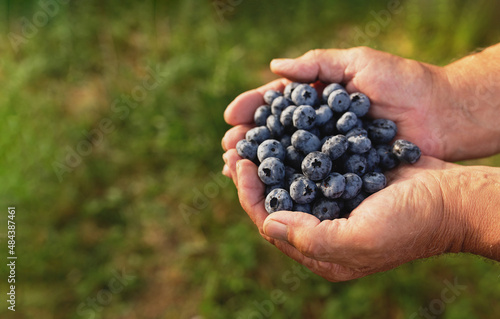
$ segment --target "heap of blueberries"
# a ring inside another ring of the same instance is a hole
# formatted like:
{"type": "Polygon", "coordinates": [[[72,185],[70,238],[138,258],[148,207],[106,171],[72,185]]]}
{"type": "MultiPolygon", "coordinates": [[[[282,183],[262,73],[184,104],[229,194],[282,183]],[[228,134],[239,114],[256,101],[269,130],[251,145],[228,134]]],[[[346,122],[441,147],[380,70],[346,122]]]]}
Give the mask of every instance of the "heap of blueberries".
{"type": "Polygon", "coordinates": [[[320,95],[313,86],[303,83],[292,82],[285,87],[284,92],[270,90],[264,93],[264,99],[267,104],[257,108],[254,115],[255,127],[247,131],[245,138],[237,142],[236,149],[241,157],[251,160],[258,165],[258,175],[266,187],[265,209],[270,213],[281,210],[298,211],[312,214],[322,221],[346,216],[366,198],[386,186],[386,178],[382,172],[395,168],[400,162],[415,163],[420,157],[422,151],[414,144],[405,140],[397,140],[391,144],[397,133],[396,123],[387,119],[371,119],[366,116],[370,107],[370,101],[367,96],[360,92],[349,94],[341,84],[333,83],[326,86],[320,95]]]}

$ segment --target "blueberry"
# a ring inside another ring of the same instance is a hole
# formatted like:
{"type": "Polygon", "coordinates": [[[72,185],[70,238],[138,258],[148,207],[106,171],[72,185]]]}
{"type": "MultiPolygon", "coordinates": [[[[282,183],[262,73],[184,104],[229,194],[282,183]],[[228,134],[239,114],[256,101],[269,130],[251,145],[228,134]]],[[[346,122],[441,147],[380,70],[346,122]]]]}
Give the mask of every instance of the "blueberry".
{"type": "Polygon", "coordinates": [[[297,108],[298,107],[294,105],[290,105],[283,110],[280,116],[280,121],[282,125],[286,128],[294,126],[293,125],[293,116],[294,112],[297,108]]]}
{"type": "Polygon", "coordinates": [[[280,138],[284,133],[284,128],[280,121],[278,116],[274,115],[271,115],[267,118],[266,125],[269,130],[271,134],[271,137],[276,138],[280,138]]]}
{"type": "Polygon", "coordinates": [[[253,160],[256,158],[258,145],[255,141],[249,141],[245,139],[241,139],[236,145],[236,148],[238,155],[245,159],[253,160]]]}
{"type": "Polygon", "coordinates": [[[279,189],[279,188],[271,191],[266,197],[265,203],[265,207],[266,211],[270,214],[277,211],[287,210],[291,210],[293,207],[293,202],[288,192],[284,189],[279,189]]]}
{"type": "Polygon", "coordinates": [[[345,175],[344,173],[345,183],[346,181],[345,189],[341,197],[342,199],[347,200],[352,199],[357,196],[360,192],[363,184],[361,177],[360,178],[357,174],[351,173],[346,173],[345,175]]]}
{"type": "Polygon", "coordinates": [[[369,173],[365,174],[362,178],[363,182],[363,190],[367,192],[368,193],[374,193],[384,188],[386,188],[385,187],[387,183],[386,178],[384,174],[375,172],[371,172],[373,173],[369,173]]]}
{"type": "Polygon", "coordinates": [[[331,109],[326,105],[322,105],[315,111],[316,113],[316,118],[315,123],[317,126],[321,126],[325,124],[330,121],[333,117],[333,113],[331,109]]]}
{"type": "Polygon", "coordinates": [[[285,172],[285,168],[283,163],[277,158],[273,157],[269,157],[262,161],[258,168],[258,175],[262,182],[267,185],[273,185],[278,184],[284,181],[285,172]]]}
{"type": "Polygon", "coordinates": [[[333,161],[339,158],[345,153],[348,148],[349,145],[347,139],[344,135],[339,134],[328,139],[325,142],[322,146],[321,151],[329,156],[332,161],[333,161]]]}
{"type": "Polygon", "coordinates": [[[408,163],[413,164],[419,160],[421,156],[421,151],[418,146],[417,146],[411,142],[405,140],[399,139],[394,142],[392,151],[397,157],[400,161],[408,163]]]}
{"type": "Polygon", "coordinates": [[[345,90],[343,86],[339,84],[335,83],[331,83],[325,87],[322,93],[322,100],[325,104],[326,103],[328,102],[328,98],[331,93],[337,90],[345,90]]]}
{"type": "Polygon", "coordinates": [[[344,168],[345,172],[350,173],[354,173],[360,176],[364,175],[366,173],[367,169],[367,162],[366,158],[361,155],[357,154],[352,154],[354,155],[349,156],[344,163],[344,168]]]}
{"type": "Polygon", "coordinates": [[[314,127],[315,126],[316,112],[314,108],[312,106],[308,105],[300,105],[300,106],[296,108],[293,114],[293,124],[297,129],[301,129],[308,130],[314,127]]]}
{"type": "Polygon", "coordinates": [[[372,172],[376,170],[380,162],[380,157],[376,149],[375,148],[371,148],[368,152],[364,154],[364,155],[367,160],[367,172],[372,172]]]}
{"type": "Polygon", "coordinates": [[[292,82],[285,86],[284,93],[284,97],[290,100],[292,99],[292,94],[295,88],[301,84],[301,83],[296,82],[292,82]]]}
{"type": "Polygon", "coordinates": [[[368,134],[366,130],[362,128],[358,127],[356,127],[350,130],[350,131],[345,134],[346,138],[348,138],[352,136],[361,136],[368,137],[368,134]]]}
{"type": "Polygon", "coordinates": [[[285,153],[285,164],[295,169],[300,170],[302,162],[305,156],[291,145],[286,148],[285,153]]]}
{"type": "Polygon", "coordinates": [[[329,95],[328,102],[329,107],[335,112],[340,113],[344,112],[349,109],[350,104],[351,102],[349,94],[344,90],[343,89],[339,89],[335,91],[334,91],[329,95]]]}
{"type": "Polygon", "coordinates": [[[264,126],[266,125],[266,121],[268,116],[271,115],[271,107],[268,105],[263,105],[259,107],[258,107],[255,112],[254,115],[254,121],[257,126],[264,126]]]}
{"type": "Polygon", "coordinates": [[[330,173],[332,166],[332,162],[329,156],[321,152],[316,151],[308,154],[304,159],[301,166],[303,174],[307,177],[313,181],[318,181],[323,179],[330,173]]]}
{"type": "Polygon", "coordinates": [[[369,136],[373,143],[378,144],[384,144],[388,143],[393,140],[397,133],[397,126],[393,121],[385,119],[376,119],[368,126],[368,130],[369,136]]]}
{"type": "Polygon", "coordinates": [[[263,97],[266,104],[271,105],[274,99],[278,97],[283,96],[283,95],[284,94],[279,91],[271,90],[269,90],[265,92],[263,97]]]}
{"type": "Polygon", "coordinates": [[[389,170],[395,168],[399,163],[399,161],[397,157],[393,154],[391,146],[387,145],[379,145],[375,147],[380,158],[380,161],[379,166],[384,170],[389,170]]]}
{"type": "Polygon", "coordinates": [[[319,138],[315,135],[307,131],[303,130],[298,130],[291,136],[292,145],[295,149],[305,154],[307,154],[314,151],[318,151],[320,149],[321,145],[319,138]]]}
{"type": "Polygon", "coordinates": [[[356,154],[362,154],[370,150],[370,149],[372,145],[370,140],[368,137],[360,135],[355,135],[348,138],[347,138],[349,145],[349,151],[356,154]]]}
{"type": "Polygon", "coordinates": [[[294,201],[298,204],[307,204],[313,202],[316,197],[317,190],[317,186],[314,182],[307,178],[303,177],[304,178],[299,178],[292,182],[290,186],[290,195],[294,201]]]}
{"type": "Polygon", "coordinates": [[[357,115],[355,116],[362,117],[367,114],[368,111],[370,107],[370,102],[368,98],[365,94],[358,92],[350,95],[350,98],[351,102],[348,111],[352,112],[357,115]]]}
{"type": "Polygon", "coordinates": [[[332,220],[338,218],[340,214],[340,208],[338,203],[334,200],[322,198],[313,203],[312,214],[315,216],[321,221],[326,220],[332,220]]]}
{"type": "Polygon", "coordinates": [[[273,100],[273,102],[271,105],[271,112],[279,118],[283,110],[291,104],[289,100],[288,100],[282,96],[280,96],[273,100]]]}
{"type": "Polygon", "coordinates": [[[341,196],[345,189],[346,184],[344,176],[338,173],[333,172],[324,179],[321,183],[320,188],[323,195],[327,198],[333,199],[338,198],[341,196]]]}
{"type": "Polygon", "coordinates": [[[348,132],[352,129],[357,125],[357,115],[352,112],[346,112],[339,118],[336,124],[336,127],[340,133],[344,134],[348,132]]]}
{"type": "Polygon", "coordinates": [[[282,161],[284,161],[285,157],[285,150],[281,143],[276,140],[272,139],[268,139],[263,142],[258,146],[257,151],[257,156],[260,162],[263,162],[266,158],[273,157],[277,158],[282,161]]]}
{"type": "Polygon", "coordinates": [[[253,141],[259,144],[268,139],[272,136],[269,130],[266,126],[260,126],[251,129],[246,132],[246,140],[251,141],[253,141]]]}
{"type": "Polygon", "coordinates": [[[316,105],[318,98],[316,90],[311,86],[308,84],[299,84],[293,91],[291,95],[291,98],[295,105],[316,105]]]}
{"type": "Polygon", "coordinates": [[[312,214],[311,205],[309,204],[300,204],[294,203],[292,211],[307,213],[308,214],[312,214]]]}

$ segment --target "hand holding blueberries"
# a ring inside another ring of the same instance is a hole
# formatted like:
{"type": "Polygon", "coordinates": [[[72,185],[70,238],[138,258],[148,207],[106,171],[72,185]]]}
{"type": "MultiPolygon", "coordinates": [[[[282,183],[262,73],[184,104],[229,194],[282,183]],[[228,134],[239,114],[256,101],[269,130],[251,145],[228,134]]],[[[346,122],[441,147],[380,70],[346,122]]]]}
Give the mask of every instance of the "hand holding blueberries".
{"type": "Polygon", "coordinates": [[[367,48],[356,48],[345,50],[314,50],[297,59],[275,60],[271,63],[272,71],[284,77],[257,89],[242,94],[229,105],[225,113],[225,120],[233,126],[222,140],[225,164],[223,172],[235,182],[242,206],[252,219],[263,236],[286,254],[331,281],[343,281],[390,269],[409,261],[448,252],[469,252],[500,261],[500,169],[488,167],[465,167],[445,162],[491,155],[500,152],[500,130],[497,119],[500,114],[500,93],[490,89],[496,96],[476,94],[475,85],[494,89],[500,82],[500,65],[497,58],[500,46],[496,45],[482,52],[455,62],[443,68],[401,58],[367,48]],[[311,163],[321,163],[319,154],[327,154],[333,165],[342,159],[344,167],[321,171],[318,164],[301,171],[306,177],[290,178],[287,185],[281,185],[271,178],[283,179],[287,170],[279,158],[285,159],[298,170],[307,156],[314,157],[311,163]],[[390,153],[412,163],[418,158],[405,140],[415,142],[422,150],[423,155],[414,165],[403,165],[385,172],[387,187],[382,189],[385,179],[379,170],[392,168],[390,153]],[[357,179],[353,176],[360,178],[363,189],[356,199],[344,199],[341,190],[348,182],[355,186],[357,179]],[[279,141],[278,146],[259,149],[263,143],[282,135],[289,124],[299,129],[290,138],[279,141]],[[314,191],[324,196],[313,205],[317,213],[305,214],[313,208],[308,203],[314,191]],[[356,118],[364,116],[373,119],[365,130],[356,118]],[[344,155],[346,145],[355,161],[349,165],[344,155]],[[391,145],[396,140],[392,148],[383,145],[376,149],[371,146],[372,140],[391,145]],[[355,154],[368,171],[358,172],[355,154]],[[344,218],[335,214],[320,216],[321,212],[330,213],[351,212],[344,218]],[[265,204],[275,212],[269,215],[264,204],[266,194],[273,194],[265,204]],[[370,158],[379,158],[379,166],[369,165],[370,158]],[[321,124],[321,131],[314,132],[313,122],[321,124]],[[330,83],[342,83],[350,96],[336,84],[325,86],[330,83]],[[318,91],[307,85],[292,82],[313,83],[318,91]],[[262,178],[270,178],[267,191],[262,178]],[[391,135],[395,128],[397,124],[397,136],[391,135]],[[254,126],[267,126],[267,131],[254,126]],[[318,136],[329,137],[320,142],[318,136]],[[328,120],[341,114],[334,122],[328,120]],[[258,168],[251,160],[261,163],[258,168]],[[318,106],[325,102],[330,107],[318,106]]]}

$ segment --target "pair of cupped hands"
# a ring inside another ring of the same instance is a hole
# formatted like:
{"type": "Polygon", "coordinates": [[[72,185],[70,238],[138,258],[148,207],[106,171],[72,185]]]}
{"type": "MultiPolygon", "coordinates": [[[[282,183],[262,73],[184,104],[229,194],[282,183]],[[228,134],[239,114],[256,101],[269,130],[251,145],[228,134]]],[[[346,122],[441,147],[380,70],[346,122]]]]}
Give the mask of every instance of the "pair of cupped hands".
{"type": "Polygon", "coordinates": [[[263,237],[287,255],[330,281],[344,281],[391,269],[409,261],[449,252],[469,252],[498,259],[498,242],[493,233],[500,231],[483,216],[493,203],[481,200],[493,197],[498,204],[500,174],[496,168],[463,166],[447,162],[479,157],[493,154],[498,144],[490,145],[481,139],[497,129],[481,125],[482,117],[470,113],[462,99],[461,69],[465,65],[438,67],[367,48],[353,48],[345,50],[313,50],[296,59],[276,59],[271,62],[271,71],[282,77],[261,87],[241,94],[228,106],[224,114],[225,121],[232,126],[221,141],[225,152],[223,174],[231,178],[238,189],[240,203],[258,228],[263,237]],[[264,208],[264,186],[258,177],[256,164],[240,158],[235,149],[236,144],[253,125],[253,115],[256,108],[263,104],[263,94],[268,90],[282,90],[290,81],[305,82],[342,83],[348,92],[364,92],[370,99],[372,104],[369,115],[374,118],[388,118],[398,125],[398,137],[418,144],[424,154],[415,165],[402,165],[387,173],[388,186],[364,200],[348,217],[320,222],[315,216],[298,212],[285,211],[268,214],[264,208]]]}

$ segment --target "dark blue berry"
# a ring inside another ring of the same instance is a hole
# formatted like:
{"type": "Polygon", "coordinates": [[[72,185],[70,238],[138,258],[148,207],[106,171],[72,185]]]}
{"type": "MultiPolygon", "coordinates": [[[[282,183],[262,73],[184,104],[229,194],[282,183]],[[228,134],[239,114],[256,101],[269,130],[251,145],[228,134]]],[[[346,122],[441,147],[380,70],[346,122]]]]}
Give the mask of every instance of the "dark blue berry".
{"type": "Polygon", "coordinates": [[[271,138],[271,134],[269,130],[266,126],[260,126],[251,129],[247,131],[245,136],[247,141],[253,141],[259,144],[266,140],[271,138]]]}
{"type": "Polygon", "coordinates": [[[245,159],[253,160],[256,158],[258,145],[257,143],[253,141],[249,141],[245,139],[241,139],[236,145],[236,148],[238,155],[245,159]]]}
{"type": "Polygon", "coordinates": [[[375,172],[365,174],[362,178],[363,182],[363,190],[368,193],[374,193],[384,188],[386,188],[385,187],[387,183],[386,178],[384,174],[375,172]]]}
{"type": "Polygon", "coordinates": [[[303,174],[307,177],[313,181],[318,181],[323,179],[330,173],[332,166],[332,162],[329,156],[321,152],[316,151],[308,154],[304,159],[301,166],[303,174]]]}
{"type": "Polygon", "coordinates": [[[326,198],[335,199],[340,197],[343,193],[345,189],[346,184],[344,176],[338,173],[334,172],[330,174],[321,182],[320,187],[322,193],[326,198]]]}
{"type": "Polygon", "coordinates": [[[274,99],[278,98],[276,97],[284,96],[282,95],[284,94],[279,91],[271,90],[269,90],[265,92],[263,97],[265,102],[269,105],[271,105],[274,99]]]}
{"type": "Polygon", "coordinates": [[[321,146],[321,142],[317,136],[307,131],[303,130],[297,130],[291,137],[292,142],[292,146],[297,150],[305,154],[311,153],[311,152],[319,150],[321,146]]]}
{"type": "Polygon", "coordinates": [[[360,192],[363,184],[361,177],[360,178],[357,174],[351,173],[345,173],[344,176],[346,184],[345,189],[341,197],[342,199],[347,200],[352,199],[357,196],[360,192]]]}
{"type": "Polygon", "coordinates": [[[315,216],[321,221],[328,220],[332,220],[338,218],[340,214],[340,208],[338,202],[334,200],[322,198],[313,203],[312,214],[315,216]]]}
{"type": "Polygon", "coordinates": [[[348,132],[352,129],[357,125],[357,116],[352,112],[346,112],[339,118],[336,124],[336,127],[340,133],[344,134],[348,132]]]}
{"type": "Polygon", "coordinates": [[[273,115],[271,115],[267,118],[266,125],[270,132],[272,138],[281,138],[281,137],[284,133],[284,128],[279,119],[279,116],[273,115]]]}
{"type": "Polygon", "coordinates": [[[392,147],[384,144],[385,145],[377,145],[376,148],[378,154],[380,158],[380,162],[379,166],[384,170],[389,170],[394,168],[398,166],[399,162],[398,158],[394,155],[392,151],[392,147]]]}
{"type": "Polygon", "coordinates": [[[339,134],[339,135],[334,136],[326,140],[322,146],[321,151],[329,156],[332,161],[333,161],[339,158],[345,153],[348,148],[349,144],[346,137],[343,135],[339,134]]]}
{"type": "Polygon", "coordinates": [[[257,156],[260,162],[264,161],[266,158],[273,157],[280,159],[282,161],[284,161],[285,157],[285,150],[284,148],[279,141],[272,139],[268,139],[263,142],[258,146],[257,151],[257,156]]]}
{"type": "Polygon", "coordinates": [[[404,140],[400,139],[395,141],[393,147],[392,151],[400,161],[408,163],[413,164],[419,160],[421,156],[421,151],[418,146],[417,146],[411,142],[404,140]]]}
{"type": "Polygon", "coordinates": [[[344,90],[343,89],[339,89],[339,90],[334,91],[329,95],[328,102],[328,106],[335,112],[340,113],[344,112],[349,109],[350,104],[351,102],[349,94],[344,90]]]}
{"type": "Polygon", "coordinates": [[[353,154],[353,155],[348,156],[344,163],[344,168],[345,172],[350,173],[354,173],[360,176],[364,175],[366,173],[367,169],[367,161],[365,157],[361,155],[357,154],[353,154]]]}
{"type": "Polygon", "coordinates": [[[313,202],[316,197],[317,190],[317,186],[314,182],[307,178],[303,177],[304,178],[299,178],[292,182],[290,186],[290,195],[295,202],[299,204],[305,204],[313,202]]]}
{"type": "Polygon", "coordinates": [[[333,112],[332,111],[328,106],[329,105],[322,105],[317,109],[316,110],[316,118],[315,123],[317,126],[321,126],[332,120],[333,116],[333,112]]]}
{"type": "Polygon", "coordinates": [[[259,107],[258,107],[255,112],[254,115],[254,121],[257,126],[264,126],[266,125],[266,121],[268,116],[271,115],[271,107],[268,105],[263,105],[259,107]]]}
{"type": "Polygon", "coordinates": [[[316,112],[315,110],[312,106],[308,105],[300,105],[300,106],[296,108],[293,114],[293,125],[298,129],[308,130],[313,128],[315,126],[316,112]]]}
{"type": "Polygon", "coordinates": [[[318,98],[316,90],[308,84],[299,84],[293,91],[291,95],[291,98],[295,105],[316,105],[318,100],[318,98]]]}
{"type": "Polygon", "coordinates": [[[347,138],[349,145],[349,151],[356,154],[361,154],[365,153],[370,150],[370,149],[372,145],[370,140],[368,137],[360,135],[355,135],[347,138]]]}
{"type": "Polygon", "coordinates": [[[393,121],[385,119],[375,119],[368,127],[368,133],[370,138],[374,144],[384,144],[388,143],[393,140],[397,133],[397,126],[393,121]]]}
{"type": "Polygon", "coordinates": [[[269,157],[262,161],[258,168],[258,175],[262,182],[267,185],[273,185],[281,183],[284,181],[285,173],[285,168],[283,163],[277,158],[273,157],[269,157]]]}
{"type": "Polygon", "coordinates": [[[265,207],[266,211],[270,214],[278,211],[287,210],[291,210],[293,207],[293,202],[288,192],[284,189],[277,188],[271,191],[266,197],[265,203],[265,207]]]}
{"type": "Polygon", "coordinates": [[[370,102],[368,98],[365,94],[358,92],[350,95],[350,98],[351,102],[348,111],[352,112],[357,115],[355,116],[362,117],[367,114],[370,107],[370,102]]]}

